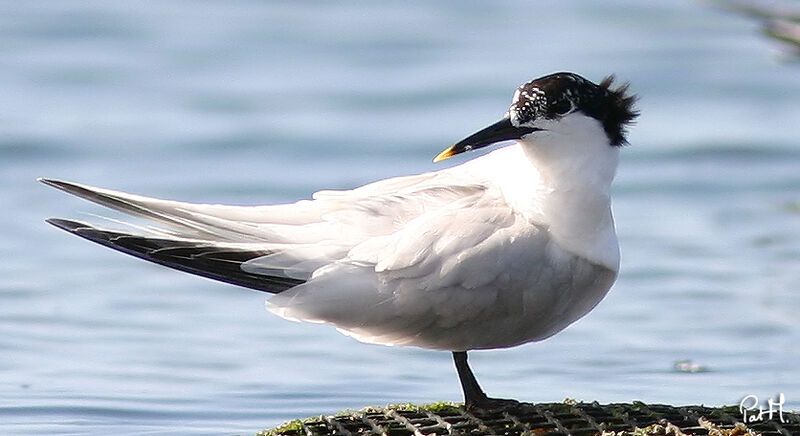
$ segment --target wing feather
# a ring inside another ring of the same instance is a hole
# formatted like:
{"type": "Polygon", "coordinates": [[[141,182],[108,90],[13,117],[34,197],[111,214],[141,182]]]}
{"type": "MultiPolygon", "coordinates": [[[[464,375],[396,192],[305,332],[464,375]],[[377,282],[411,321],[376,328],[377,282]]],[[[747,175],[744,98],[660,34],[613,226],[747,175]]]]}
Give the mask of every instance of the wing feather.
{"type": "Polygon", "coordinates": [[[165,228],[139,228],[141,234],[103,229],[87,224],[64,220],[50,220],[51,224],[92,241],[137,257],[187,272],[268,292],[279,292],[305,282],[327,265],[345,260],[353,247],[368,240],[377,241],[382,237],[396,233],[425,212],[474,197],[483,191],[483,187],[475,184],[442,186],[444,176],[440,173],[428,173],[382,181],[349,191],[323,191],[315,195],[316,200],[306,200],[291,204],[260,206],[233,206],[188,203],[157,199],[74,183],[49,179],[39,179],[43,183],[104,206],[162,224],[165,228]]]}
{"type": "Polygon", "coordinates": [[[270,253],[263,249],[240,245],[212,243],[205,241],[142,236],[102,229],[80,222],[50,218],[49,223],[71,233],[102,245],[145,260],[193,274],[261,291],[276,293],[286,290],[305,282],[295,278],[279,275],[265,275],[255,274],[242,270],[241,265],[251,259],[270,253]]]}

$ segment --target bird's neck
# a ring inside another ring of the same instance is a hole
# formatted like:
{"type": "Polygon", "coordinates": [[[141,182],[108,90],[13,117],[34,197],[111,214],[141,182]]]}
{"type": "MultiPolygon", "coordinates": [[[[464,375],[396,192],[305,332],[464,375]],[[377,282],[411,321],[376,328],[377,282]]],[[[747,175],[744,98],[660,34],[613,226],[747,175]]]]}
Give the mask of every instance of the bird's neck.
{"type": "MultiPolygon", "coordinates": [[[[586,258],[593,263],[604,266],[614,271],[619,269],[619,251],[611,208],[610,195],[610,187],[614,177],[618,160],[618,154],[615,148],[608,153],[594,154],[573,154],[569,159],[545,155],[538,150],[527,150],[528,157],[538,169],[541,184],[538,196],[542,216],[556,242],[563,248],[572,253],[586,258]]],[[[603,147],[609,147],[606,142],[603,147]]]]}

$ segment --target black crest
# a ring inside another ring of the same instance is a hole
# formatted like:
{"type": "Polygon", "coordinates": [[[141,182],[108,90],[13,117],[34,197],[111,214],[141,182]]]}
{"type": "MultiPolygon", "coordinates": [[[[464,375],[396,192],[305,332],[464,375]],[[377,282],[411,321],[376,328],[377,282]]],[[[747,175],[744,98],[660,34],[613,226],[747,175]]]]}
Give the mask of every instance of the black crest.
{"type": "Polygon", "coordinates": [[[626,129],[639,114],[633,107],[637,99],[635,95],[628,94],[628,83],[612,89],[614,76],[607,77],[598,85],[574,73],[562,72],[542,77],[524,84],[518,88],[508,114],[512,122],[518,126],[539,118],[552,119],[559,118],[573,111],[579,111],[601,122],[612,146],[626,145],[626,129]]]}

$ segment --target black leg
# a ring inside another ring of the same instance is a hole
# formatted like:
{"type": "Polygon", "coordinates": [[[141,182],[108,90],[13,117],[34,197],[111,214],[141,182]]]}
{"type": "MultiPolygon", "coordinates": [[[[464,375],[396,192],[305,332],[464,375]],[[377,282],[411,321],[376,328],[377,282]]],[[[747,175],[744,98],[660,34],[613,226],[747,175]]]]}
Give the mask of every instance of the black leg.
{"type": "Polygon", "coordinates": [[[466,405],[483,402],[489,399],[479,385],[475,377],[468,364],[467,354],[464,350],[459,352],[453,352],[453,357],[464,395],[466,405]]]}
{"type": "Polygon", "coordinates": [[[453,352],[453,356],[455,364],[464,394],[466,409],[477,409],[488,410],[501,409],[506,407],[515,406],[519,404],[516,400],[489,398],[480,387],[475,377],[468,364],[466,351],[461,351],[457,352],[453,352]]]}

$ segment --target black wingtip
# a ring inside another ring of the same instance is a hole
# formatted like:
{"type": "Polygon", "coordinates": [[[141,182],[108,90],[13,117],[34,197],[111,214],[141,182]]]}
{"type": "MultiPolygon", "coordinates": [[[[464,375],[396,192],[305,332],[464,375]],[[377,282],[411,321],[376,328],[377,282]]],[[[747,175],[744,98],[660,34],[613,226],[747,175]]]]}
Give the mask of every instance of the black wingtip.
{"type": "Polygon", "coordinates": [[[55,188],[60,190],[80,197],[84,197],[91,196],[93,193],[85,188],[70,182],[52,179],[44,178],[38,178],[37,181],[44,184],[55,188]]]}
{"type": "Polygon", "coordinates": [[[260,275],[247,272],[240,268],[243,263],[254,258],[270,254],[270,251],[219,247],[211,243],[196,241],[143,236],[96,228],[86,223],[58,218],[50,218],[45,222],[75,235],[115,250],[158,264],[211,279],[270,293],[278,293],[303,283],[305,281],[288,277],[260,275]]]}
{"type": "Polygon", "coordinates": [[[65,219],[55,218],[49,218],[44,221],[49,224],[66,231],[72,233],[77,233],[78,229],[89,227],[88,225],[80,222],[65,219]]]}
{"type": "Polygon", "coordinates": [[[36,179],[37,181],[46,185],[54,187],[61,189],[61,185],[65,182],[58,181],[58,180],[41,177],[40,177],[36,179]]]}

